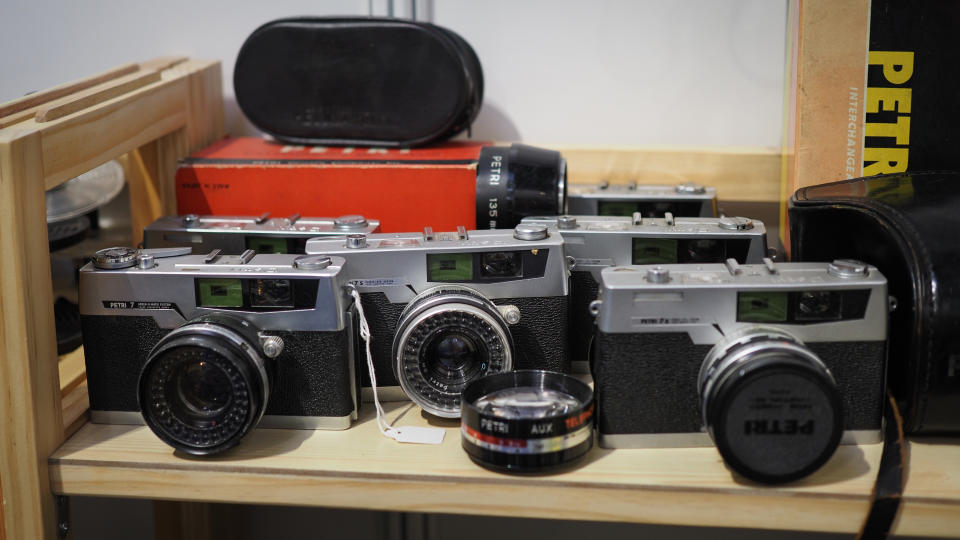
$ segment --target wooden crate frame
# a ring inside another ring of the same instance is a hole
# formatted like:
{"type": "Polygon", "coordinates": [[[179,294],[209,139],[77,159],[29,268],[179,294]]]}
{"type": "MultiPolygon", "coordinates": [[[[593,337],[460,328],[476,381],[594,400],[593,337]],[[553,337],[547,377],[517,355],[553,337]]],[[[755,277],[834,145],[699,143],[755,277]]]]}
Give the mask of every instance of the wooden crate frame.
{"type": "Polygon", "coordinates": [[[0,105],[0,323],[0,485],[4,497],[0,510],[0,539],[56,538],[56,512],[48,472],[48,457],[66,439],[56,347],[44,192],[102,163],[126,154],[133,165],[130,186],[133,231],[142,231],[143,225],[164,213],[176,212],[173,175],[178,159],[224,135],[220,62],[164,57],[137,64],[131,64],[0,105]]]}

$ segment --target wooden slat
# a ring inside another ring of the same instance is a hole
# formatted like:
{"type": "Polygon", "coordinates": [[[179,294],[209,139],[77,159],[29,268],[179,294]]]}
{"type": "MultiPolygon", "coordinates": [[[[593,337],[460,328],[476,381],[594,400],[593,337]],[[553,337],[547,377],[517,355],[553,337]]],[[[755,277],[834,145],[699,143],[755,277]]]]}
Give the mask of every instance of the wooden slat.
{"type": "Polygon", "coordinates": [[[136,72],[139,68],[138,64],[132,63],[116,67],[101,73],[58,86],[41,92],[36,92],[0,105],[0,122],[7,117],[27,110],[62,97],[67,96],[110,80],[115,79],[136,72]]]}
{"type": "Polygon", "coordinates": [[[0,250],[4,255],[0,260],[0,400],[0,475],[3,479],[3,495],[5,532],[9,538],[54,538],[55,514],[48,478],[47,457],[63,440],[63,423],[60,402],[50,267],[45,212],[43,154],[40,134],[7,134],[0,131],[0,250]]]}
{"type": "Polygon", "coordinates": [[[558,149],[566,158],[569,183],[599,183],[605,181],[615,184],[635,181],[641,184],[673,184],[690,181],[716,187],[720,201],[767,202],[778,202],[780,197],[781,156],[779,149],[755,148],[671,147],[648,147],[590,148],[563,146],[551,146],[545,144],[541,146],[558,149]]]}
{"type": "MultiPolygon", "coordinates": [[[[182,458],[144,427],[88,424],[51,457],[52,481],[56,493],[206,501],[323,506],[416,512],[458,513],[528,517],[819,531],[855,532],[864,517],[880,455],[881,445],[843,446],[819,472],[790,486],[774,488],[748,483],[733,477],[714,448],[629,450],[594,449],[579,467],[558,475],[518,476],[492,472],[473,464],[461,448],[457,423],[441,422],[447,433],[441,446],[399,444],[378,433],[371,410],[366,411],[359,422],[346,431],[258,430],[229,454],[211,459],[182,458]]],[[[960,477],[949,474],[950,464],[960,463],[959,446],[914,443],[904,513],[896,534],[950,535],[960,531],[960,477]]],[[[416,407],[404,413],[400,425],[429,425],[427,420],[416,407]]],[[[410,404],[387,403],[388,419],[398,417],[410,404]]]]}
{"type": "Polygon", "coordinates": [[[69,392],[86,380],[83,347],[77,349],[59,357],[58,368],[61,397],[65,397],[69,392]]]}
{"type": "Polygon", "coordinates": [[[87,383],[85,378],[65,394],[62,399],[62,403],[64,431],[64,436],[69,437],[83,426],[88,420],[89,399],[87,383]]]}
{"type": "Polygon", "coordinates": [[[170,68],[178,64],[188,61],[188,57],[182,56],[160,56],[139,64],[141,70],[147,70],[162,71],[170,68]]]}
{"type": "Polygon", "coordinates": [[[41,107],[36,114],[36,121],[41,123],[52,121],[104,102],[108,100],[128,93],[136,89],[161,80],[159,71],[146,70],[148,71],[139,71],[73,94],[52,105],[41,107]]]}

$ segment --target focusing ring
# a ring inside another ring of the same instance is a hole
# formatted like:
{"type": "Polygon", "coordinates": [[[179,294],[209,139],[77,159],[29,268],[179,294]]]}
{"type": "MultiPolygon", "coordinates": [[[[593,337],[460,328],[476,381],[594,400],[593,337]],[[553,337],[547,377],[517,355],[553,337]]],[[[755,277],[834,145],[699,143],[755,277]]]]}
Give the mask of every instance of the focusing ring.
{"type": "Polygon", "coordinates": [[[221,452],[235,445],[260,421],[269,398],[270,378],[264,361],[256,351],[257,335],[249,323],[222,316],[205,316],[186,323],[163,337],[154,347],[141,371],[138,387],[138,400],[144,421],[159,438],[175,448],[194,455],[207,455],[221,452]],[[205,426],[199,427],[180,410],[184,408],[182,390],[178,386],[178,378],[186,367],[198,364],[209,364],[206,369],[215,369],[217,376],[223,377],[229,386],[229,398],[224,408],[210,415],[205,426]]]}
{"type": "Polygon", "coordinates": [[[445,285],[428,289],[412,300],[400,316],[393,345],[394,374],[407,396],[429,413],[443,417],[455,418],[461,415],[461,393],[466,384],[482,376],[512,369],[513,343],[508,326],[494,304],[472,289],[454,285],[445,285]],[[456,335],[473,346],[477,355],[482,356],[479,367],[474,361],[462,371],[460,380],[444,381],[430,374],[445,371],[428,358],[429,350],[437,341],[451,335],[456,335]]]}

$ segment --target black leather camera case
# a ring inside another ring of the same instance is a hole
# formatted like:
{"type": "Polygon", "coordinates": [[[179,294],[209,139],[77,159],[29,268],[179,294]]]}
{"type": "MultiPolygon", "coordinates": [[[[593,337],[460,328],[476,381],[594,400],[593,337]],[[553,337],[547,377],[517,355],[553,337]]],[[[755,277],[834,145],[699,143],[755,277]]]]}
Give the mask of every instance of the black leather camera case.
{"type": "Polygon", "coordinates": [[[888,385],[903,406],[906,431],[913,433],[960,433],[960,338],[960,172],[904,173],[863,178],[799,189],[789,202],[792,259],[799,261],[827,261],[839,258],[856,258],[877,266],[888,279],[889,292],[899,304],[890,317],[888,385]]]}
{"type": "Polygon", "coordinates": [[[482,105],[483,79],[480,61],[468,43],[452,31],[428,23],[386,18],[292,18],[273,21],[261,26],[248,37],[239,52],[234,71],[234,90],[239,106],[254,125],[279,140],[301,144],[415,146],[451,137],[469,127],[482,105]]]}

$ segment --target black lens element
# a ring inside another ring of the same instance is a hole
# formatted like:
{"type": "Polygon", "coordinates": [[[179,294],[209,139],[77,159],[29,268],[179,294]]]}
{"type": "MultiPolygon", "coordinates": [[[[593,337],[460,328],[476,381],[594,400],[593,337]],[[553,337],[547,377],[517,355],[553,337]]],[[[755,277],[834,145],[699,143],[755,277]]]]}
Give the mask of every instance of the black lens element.
{"type": "Polygon", "coordinates": [[[174,413],[197,428],[205,428],[215,424],[217,415],[222,413],[232,400],[232,390],[228,376],[222,369],[212,362],[201,360],[188,361],[179,364],[174,377],[175,382],[168,386],[168,400],[174,413]]]}
{"type": "Polygon", "coordinates": [[[464,331],[456,329],[442,330],[432,337],[424,348],[421,370],[428,381],[451,388],[462,388],[466,382],[475,378],[486,370],[488,363],[487,355],[484,347],[478,344],[477,340],[464,331]]]}
{"type": "Polygon", "coordinates": [[[558,215],[563,213],[566,197],[566,163],[559,152],[514,143],[509,147],[484,147],[480,153],[477,173],[476,190],[477,229],[514,228],[525,216],[542,215],[558,215]]]}

